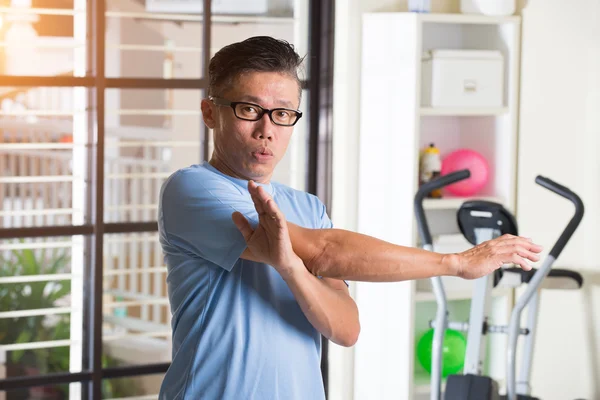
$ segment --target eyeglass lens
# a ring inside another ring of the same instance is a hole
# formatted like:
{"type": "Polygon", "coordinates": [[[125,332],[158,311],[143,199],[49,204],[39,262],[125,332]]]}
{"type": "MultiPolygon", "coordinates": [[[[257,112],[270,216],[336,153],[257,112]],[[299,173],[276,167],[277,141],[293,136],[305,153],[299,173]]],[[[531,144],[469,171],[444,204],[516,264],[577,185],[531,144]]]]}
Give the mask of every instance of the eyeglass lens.
{"type": "MultiPolygon", "coordinates": [[[[258,120],[264,115],[264,110],[260,108],[255,105],[246,103],[238,103],[235,108],[236,115],[240,118],[251,120],[258,120]]],[[[277,124],[284,125],[293,125],[297,118],[297,113],[291,110],[281,109],[273,109],[271,116],[272,120],[277,124]]]]}

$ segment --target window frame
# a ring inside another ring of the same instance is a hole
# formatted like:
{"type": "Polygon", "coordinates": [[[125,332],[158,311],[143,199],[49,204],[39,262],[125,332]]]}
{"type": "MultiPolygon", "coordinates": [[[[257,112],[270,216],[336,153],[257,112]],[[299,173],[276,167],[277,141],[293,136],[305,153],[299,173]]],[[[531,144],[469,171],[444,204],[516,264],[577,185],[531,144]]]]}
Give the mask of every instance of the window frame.
{"type": "MultiPolygon", "coordinates": [[[[84,306],[84,371],[80,372],[0,379],[0,391],[11,390],[44,385],[80,382],[84,384],[83,395],[88,398],[100,399],[102,379],[138,376],[165,373],[171,363],[151,364],[112,368],[102,368],[102,325],[103,261],[104,234],[116,233],[156,232],[159,228],[156,221],[116,223],[104,223],[104,179],[105,89],[183,89],[202,90],[207,88],[208,65],[210,58],[211,31],[213,23],[211,17],[211,0],[204,0],[203,33],[202,77],[197,79],[107,78],[105,72],[106,18],[105,0],[87,0],[87,59],[89,76],[81,77],[55,76],[14,76],[0,75],[0,86],[21,87],[86,87],[89,91],[90,109],[89,113],[90,126],[88,131],[89,143],[94,143],[94,128],[97,146],[88,146],[88,160],[94,160],[86,178],[96,184],[90,186],[87,194],[90,204],[84,225],[30,227],[26,228],[0,228],[0,239],[25,238],[82,235],[86,242],[86,271],[84,285],[92,291],[92,295],[87,297],[84,306]]],[[[319,197],[331,213],[332,126],[333,76],[335,0],[309,0],[308,22],[310,62],[308,79],[303,82],[303,88],[309,92],[309,135],[306,185],[307,191],[319,197]]],[[[328,341],[324,337],[321,368],[326,394],[328,391],[328,341]]],[[[209,159],[209,129],[204,127],[201,140],[201,154],[203,159],[209,159]]]]}

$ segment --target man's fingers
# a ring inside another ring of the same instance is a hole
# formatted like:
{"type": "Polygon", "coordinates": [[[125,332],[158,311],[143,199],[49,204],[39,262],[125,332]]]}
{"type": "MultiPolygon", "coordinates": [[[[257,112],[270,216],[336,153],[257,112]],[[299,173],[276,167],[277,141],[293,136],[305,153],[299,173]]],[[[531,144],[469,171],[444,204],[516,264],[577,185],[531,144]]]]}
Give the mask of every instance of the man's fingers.
{"type": "Polygon", "coordinates": [[[503,248],[500,252],[502,254],[515,254],[523,258],[531,261],[536,262],[540,260],[540,256],[536,253],[529,250],[522,246],[517,245],[513,246],[508,246],[503,248]]]}
{"type": "Polygon", "coordinates": [[[513,254],[511,261],[512,263],[520,266],[523,270],[528,271],[532,269],[532,267],[528,262],[527,260],[517,254],[513,254]]]}
{"type": "MultiPolygon", "coordinates": [[[[259,186],[256,190],[257,196],[257,201],[260,205],[261,210],[259,211],[259,215],[264,216],[270,216],[272,208],[269,205],[269,203],[274,203],[272,199],[268,193],[263,188],[259,186]]],[[[277,211],[278,209],[276,206],[275,208],[277,211]]]]}
{"type": "Polygon", "coordinates": [[[532,242],[529,245],[528,250],[532,251],[533,252],[538,253],[542,252],[543,248],[541,245],[536,244],[532,242]]]}
{"type": "Polygon", "coordinates": [[[540,256],[538,254],[522,248],[518,248],[520,249],[517,249],[517,254],[522,257],[533,262],[536,262],[540,260],[540,256]]]}
{"type": "Polygon", "coordinates": [[[537,244],[533,243],[530,239],[526,238],[518,237],[510,237],[507,235],[505,235],[503,240],[497,242],[497,246],[499,247],[499,251],[506,252],[514,251],[516,249],[524,249],[532,253],[540,253],[543,249],[543,247],[537,244]]]}
{"type": "Polygon", "coordinates": [[[250,238],[251,238],[254,231],[249,223],[245,217],[241,213],[236,211],[232,215],[232,219],[234,223],[238,229],[242,234],[246,242],[249,242],[250,238]]]}
{"type": "Polygon", "coordinates": [[[542,246],[536,244],[531,241],[524,239],[522,239],[518,242],[514,244],[522,247],[530,252],[539,253],[543,250],[542,246]]]}
{"type": "Polygon", "coordinates": [[[267,202],[267,206],[265,211],[265,217],[269,218],[277,222],[279,228],[283,226],[285,221],[283,215],[277,206],[274,200],[270,199],[267,202]]]}
{"type": "Polygon", "coordinates": [[[514,264],[519,266],[523,269],[527,271],[531,270],[532,266],[529,262],[536,262],[540,260],[540,256],[537,254],[528,250],[528,249],[522,246],[516,245],[510,246],[502,246],[497,249],[497,258],[501,263],[506,264],[514,264]]]}
{"type": "Polygon", "coordinates": [[[257,191],[257,195],[261,201],[262,203],[266,205],[267,201],[272,198],[271,197],[262,186],[259,186],[256,191],[257,191]]]}
{"type": "Polygon", "coordinates": [[[251,196],[252,200],[259,215],[263,214],[264,212],[264,206],[257,193],[257,191],[258,185],[254,182],[249,180],[248,185],[248,189],[251,196]]]}
{"type": "Polygon", "coordinates": [[[249,181],[248,185],[248,189],[250,193],[256,209],[260,217],[275,220],[277,220],[279,228],[286,222],[278,207],[270,195],[266,192],[262,186],[258,185],[254,181],[249,181]]]}
{"type": "Polygon", "coordinates": [[[271,201],[271,196],[266,192],[262,186],[258,185],[254,181],[249,181],[248,188],[250,193],[256,209],[259,215],[261,216],[267,212],[267,204],[270,199],[271,201]]]}
{"type": "Polygon", "coordinates": [[[527,238],[510,235],[503,235],[502,237],[495,239],[493,244],[489,249],[496,255],[495,259],[504,264],[512,264],[517,265],[527,272],[533,268],[530,262],[537,262],[541,258],[539,254],[542,250],[542,246],[535,244],[531,239],[527,238]]]}

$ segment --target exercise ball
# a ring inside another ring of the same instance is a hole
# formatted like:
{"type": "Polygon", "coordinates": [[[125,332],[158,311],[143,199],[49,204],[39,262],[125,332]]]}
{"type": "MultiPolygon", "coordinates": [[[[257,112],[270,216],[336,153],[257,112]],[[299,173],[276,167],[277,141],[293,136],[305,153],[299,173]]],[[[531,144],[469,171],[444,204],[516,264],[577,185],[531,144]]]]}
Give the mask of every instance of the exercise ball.
{"type": "Polygon", "coordinates": [[[460,149],[452,152],[442,159],[441,175],[445,175],[457,171],[466,169],[470,170],[470,177],[466,179],[450,185],[445,188],[447,192],[456,196],[471,196],[476,194],[481,191],[488,181],[489,177],[489,167],[487,162],[481,154],[471,149],[460,149]]]}
{"type": "MultiPolygon", "coordinates": [[[[444,336],[442,354],[442,376],[446,377],[449,375],[458,373],[464,366],[466,346],[466,340],[464,336],[460,331],[447,329],[444,336]]],[[[419,362],[428,373],[431,373],[432,359],[432,350],[434,334],[434,329],[431,329],[422,335],[417,344],[417,357],[419,362]]]]}

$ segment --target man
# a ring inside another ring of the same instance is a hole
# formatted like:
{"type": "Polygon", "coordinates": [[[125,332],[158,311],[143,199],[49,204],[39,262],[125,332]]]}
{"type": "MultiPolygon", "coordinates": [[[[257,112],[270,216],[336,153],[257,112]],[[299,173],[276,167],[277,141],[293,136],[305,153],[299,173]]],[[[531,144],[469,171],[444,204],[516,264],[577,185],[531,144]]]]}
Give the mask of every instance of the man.
{"type": "Polygon", "coordinates": [[[491,272],[509,261],[529,269],[526,259],[537,261],[540,248],[524,238],[502,237],[460,254],[444,255],[394,245],[371,237],[333,228],[322,203],[314,196],[271,181],[274,169],[285,153],[295,124],[302,115],[299,110],[301,88],[297,73],[302,61],[290,44],[267,37],[255,37],[223,48],[211,60],[209,68],[209,97],[201,102],[204,122],[214,133],[214,152],[210,161],[177,171],[162,185],[159,212],[160,239],[168,268],[168,288],[173,318],[173,361],[161,388],[160,399],[324,399],[324,390],[320,372],[321,335],[345,347],[356,343],[360,330],[357,307],[349,295],[345,280],[392,281],[450,275],[475,278],[491,272]]]}

